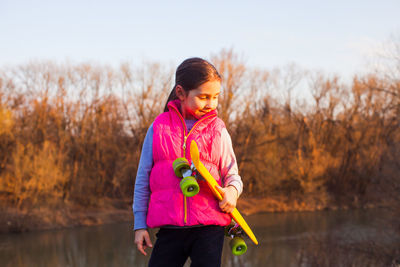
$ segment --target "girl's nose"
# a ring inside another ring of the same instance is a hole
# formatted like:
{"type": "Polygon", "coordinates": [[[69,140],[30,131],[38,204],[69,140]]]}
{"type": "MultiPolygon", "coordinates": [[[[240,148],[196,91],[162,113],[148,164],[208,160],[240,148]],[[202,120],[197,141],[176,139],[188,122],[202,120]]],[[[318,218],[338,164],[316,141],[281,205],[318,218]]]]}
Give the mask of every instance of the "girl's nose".
{"type": "Polygon", "coordinates": [[[218,100],[212,99],[211,99],[207,101],[206,106],[207,109],[214,109],[216,108],[218,104],[218,100]]]}

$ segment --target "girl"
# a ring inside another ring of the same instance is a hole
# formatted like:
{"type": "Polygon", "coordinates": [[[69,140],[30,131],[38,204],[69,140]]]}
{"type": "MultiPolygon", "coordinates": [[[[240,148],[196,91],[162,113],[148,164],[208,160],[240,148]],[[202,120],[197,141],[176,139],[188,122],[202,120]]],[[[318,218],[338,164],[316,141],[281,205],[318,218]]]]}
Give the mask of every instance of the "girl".
{"type": "Polygon", "coordinates": [[[235,155],[233,151],[231,139],[222,121],[217,116],[218,97],[221,89],[221,76],[212,64],[200,58],[188,58],[177,67],[175,78],[175,85],[167,101],[164,112],[158,116],[148,130],[144,141],[135,184],[133,209],[134,215],[135,244],[140,252],[146,256],[145,248],[153,246],[146,228],[160,228],[155,245],[152,251],[149,266],[183,266],[189,256],[193,266],[220,266],[224,235],[224,226],[228,225],[231,220],[228,214],[235,208],[237,200],[242,191],[243,184],[239,175],[235,155]],[[220,185],[220,189],[223,193],[223,200],[219,202],[213,195],[204,181],[198,181],[200,188],[200,193],[190,198],[183,195],[179,185],[180,179],[174,174],[172,163],[176,158],[185,157],[190,161],[190,153],[189,149],[191,140],[195,140],[199,147],[201,160],[220,185]]]}

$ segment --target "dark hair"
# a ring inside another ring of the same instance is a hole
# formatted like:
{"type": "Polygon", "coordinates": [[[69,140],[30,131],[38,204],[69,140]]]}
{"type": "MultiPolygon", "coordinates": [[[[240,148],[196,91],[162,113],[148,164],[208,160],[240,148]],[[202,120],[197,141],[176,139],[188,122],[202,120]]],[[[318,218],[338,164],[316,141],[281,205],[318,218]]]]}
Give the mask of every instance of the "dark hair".
{"type": "Polygon", "coordinates": [[[175,84],[171,92],[165,105],[164,112],[168,110],[167,104],[171,101],[177,99],[175,91],[178,84],[187,92],[197,88],[201,85],[209,81],[221,81],[221,76],[213,65],[209,62],[201,58],[193,57],[194,58],[189,58],[183,61],[178,67],[175,74],[175,84]]]}

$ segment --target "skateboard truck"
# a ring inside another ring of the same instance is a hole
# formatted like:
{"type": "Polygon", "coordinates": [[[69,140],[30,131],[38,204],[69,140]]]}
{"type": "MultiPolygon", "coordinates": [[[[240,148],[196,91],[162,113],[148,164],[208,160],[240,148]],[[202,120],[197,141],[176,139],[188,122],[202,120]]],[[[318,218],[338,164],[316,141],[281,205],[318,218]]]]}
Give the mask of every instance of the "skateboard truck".
{"type": "Polygon", "coordinates": [[[191,167],[192,173],[196,179],[196,180],[205,181],[205,180],[197,170],[193,163],[192,162],[190,169],[191,167]]]}
{"type": "Polygon", "coordinates": [[[187,159],[183,158],[177,158],[173,163],[173,167],[175,175],[182,178],[180,185],[182,192],[186,197],[193,197],[199,192],[200,188],[197,182],[195,177],[193,175],[193,171],[187,159]]]}

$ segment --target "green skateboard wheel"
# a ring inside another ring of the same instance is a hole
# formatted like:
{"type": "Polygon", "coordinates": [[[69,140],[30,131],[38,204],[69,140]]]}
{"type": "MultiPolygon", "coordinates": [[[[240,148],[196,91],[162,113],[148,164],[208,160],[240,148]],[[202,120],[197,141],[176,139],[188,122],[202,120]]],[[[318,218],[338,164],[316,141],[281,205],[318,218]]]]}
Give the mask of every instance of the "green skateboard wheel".
{"type": "Polygon", "coordinates": [[[176,176],[181,178],[182,177],[182,170],[185,169],[190,169],[190,166],[187,160],[188,159],[182,158],[178,158],[173,162],[173,166],[174,172],[176,176]]]}
{"type": "Polygon", "coordinates": [[[234,237],[230,242],[231,252],[232,250],[233,255],[238,256],[244,254],[247,250],[247,246],[243,238],[239,237],[234,237]]]}
{"type": "Polygon", "coordinates": [[[192,197],[198,193],[200,189],[198,184],[195,178],[191,176],[187,177],[186,177],[181,180],[180,185],[182,192],[186,197],[192,197]]]}

